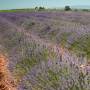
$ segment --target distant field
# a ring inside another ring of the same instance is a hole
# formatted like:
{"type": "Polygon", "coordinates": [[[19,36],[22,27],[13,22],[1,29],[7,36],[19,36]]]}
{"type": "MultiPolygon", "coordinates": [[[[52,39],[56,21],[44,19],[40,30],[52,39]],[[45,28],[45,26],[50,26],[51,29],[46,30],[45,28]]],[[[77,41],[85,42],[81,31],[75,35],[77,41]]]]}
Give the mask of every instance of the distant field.
{"type": "Polygon", "coordinates": [[[0,10],[0,12],[25,12],[32,11],[36,11],[33,9],[12,9],[10,10],[0,10]]]}
{"type": "MultiPolygon", "coordinates": [[[[45,11],[43,12],[47,11],[45,12],[50,11],[65,11],[65,8],[50,8],[38,9],[41,7],[35,7],[37,8],[32,8],[20,9],[14,9],[4,10],[0,10],[0,12],[38,12],[41,11],[39,12],[43,11],[41,12],[45,11]]],[[[75,12],[79,11],[80,13],[80,11],[85,12],[90,12],[90,9],[77,9],[73,8],[69,11],[74,11],[75,12]]],[[[43,8],[42,6],[41,8],[43,8]]]]}
{"type": "Polygon", "coordinates": [[[18,90],[89,90],[90,88],[90,68],[89,64],[90,60],[90,12],[76,11],[62,11],[56,10],[40,11],[26,10],[24,13],[23,10],[8,10],[2,11],[4,10],[0,11],[0,52],[7,53],[9,60],[9,69],[19,84],[18,90]]]}
{"type": "MultiPolygon", "coordinates": [[[[68,11],[70,12],[60,11],[62,12],[56,11],[58,12],[53,11],[49,12],[51,11],[45,12],[47,11],[43,12],[44,11],[39,12],[23,13],[23,9],[21,10],[9,10],[9,12],[17,12],[21,11],[22,13],[23,14],[13,13],[7,14],[1,13],[1,15],[9,20],[14,23],[25,29],[29,32],[33,31],[35,33],[39,35],[43,38],[46,39],[53,41],[57,43],[62,44],[66,47],[72,50],[76,51],[80,50],[78,51],[85,52],[87,55],[89,59],[90,56],[90,47],[89,49],[90,43],[90,32],[89,27],[90,29],[89,24],[90,24],[89,20],[90,16],[89,18],[90,13],[88,12],[80,12],[68,11]]],[[[27,9],[26,11],[28,11],[27,9]]],[[[33,11],[32,9],[31,11],[33,11]]],[[[6,10],[5,12],[7,12],[6,10]]]]}

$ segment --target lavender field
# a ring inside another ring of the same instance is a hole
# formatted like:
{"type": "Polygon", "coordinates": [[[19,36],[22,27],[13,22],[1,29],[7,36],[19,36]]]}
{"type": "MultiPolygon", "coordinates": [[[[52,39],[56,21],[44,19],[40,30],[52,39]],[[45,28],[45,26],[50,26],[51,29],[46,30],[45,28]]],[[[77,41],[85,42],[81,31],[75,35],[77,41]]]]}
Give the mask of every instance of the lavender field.
{"type": "Polygon", "coordinates": [[[9,63],[8,68],[15,79],[17,84],[17,90],[90,90],[90,12],[86,12],[80,11],[77,12],[73,11],[67,11],[69,12],[63,11],[42,11],[38,12],[31,12],[5,13],[4,12],[0,13],[0,53],[4,53],[8,55],[9,63]]]}

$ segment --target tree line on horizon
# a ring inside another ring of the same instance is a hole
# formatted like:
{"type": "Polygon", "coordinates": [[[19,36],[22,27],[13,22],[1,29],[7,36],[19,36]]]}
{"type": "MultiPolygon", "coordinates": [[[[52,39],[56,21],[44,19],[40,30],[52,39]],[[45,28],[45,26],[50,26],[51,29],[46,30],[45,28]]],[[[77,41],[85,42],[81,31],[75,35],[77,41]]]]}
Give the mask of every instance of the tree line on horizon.
{"type": "MultiPolygon", "coordinates": [[[[47,9],[44,7],[40,7],[42,6],[38,7],[36,5],[35,10],[39,10],[39,11],[47,9]]],[[[71,9],[71,7],[69,6],[65,6],[64,10],[66,11],[70,11],[71,9]]]]}
{"type": "MultiPolygon", "coordinates": [[[[67,11],[72,11],[73,9],[69,6],[68,5],[64,7],[64,10],[67,11]]],[[[41,11],[46,9],[46,8],[41,6],[39,7],[38,8],[36,5],[35,10],[41,11]]],[[[89,11],[89,9],[81,9],[83,11],[89,11]]],[[[74,9],[74,11],[78,11],[79,9],[74,9]]]]}

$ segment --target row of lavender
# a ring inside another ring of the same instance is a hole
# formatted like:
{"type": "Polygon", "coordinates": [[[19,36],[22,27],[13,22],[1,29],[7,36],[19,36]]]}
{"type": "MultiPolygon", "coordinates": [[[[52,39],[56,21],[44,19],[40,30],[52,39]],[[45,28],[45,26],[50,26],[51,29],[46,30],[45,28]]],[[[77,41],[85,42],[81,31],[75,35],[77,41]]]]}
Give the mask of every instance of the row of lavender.
{"type": "Polygon", "coordinates": [[[56,43],[61,44],[70,49],[75,51],[76,52],[78,50],[84,52],[88,55],[88,58],[90,58],[90,41],[89,43],[90,39],[90,19],[89,21],[90,17],[90,13],[84,12],[57,12],[53,11],[55,12],[44,12],[22,13],[7,13],[9,14],[1,13],[0,15],[13,23],[14,23],[19,26],[24,28],[26,31],[27,32],[33,32],[42,38],[52,41],[56,43]]]}

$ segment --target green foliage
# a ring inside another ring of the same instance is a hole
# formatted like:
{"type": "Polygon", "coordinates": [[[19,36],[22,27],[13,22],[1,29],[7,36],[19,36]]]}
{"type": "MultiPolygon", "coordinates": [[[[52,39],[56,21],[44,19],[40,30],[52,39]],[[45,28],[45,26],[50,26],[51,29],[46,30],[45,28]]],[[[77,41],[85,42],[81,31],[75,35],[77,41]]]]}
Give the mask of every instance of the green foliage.
{"type": "Polygon", "coordinates": [[[59,79],[59,75],[51,70],[48,70],[48,73],[50,81],[55,82],[57,82],[59,79]]]}
{"type": "Polygon", "coordinates": [[[60,76],[52,71],[50,69],[49,71],[49,79],[51,83],[51,87],[54,87],[52,88],[57,89],[58,86],[59,88],[60,81],[59,83],[60,76]]]}
{"type": "Polygon", "coordinates": [[[70,6],[65,6],[65,11],[70,11],[71,10],[70,6]]]}
{"type": "Polygon", "coordinates": [[[51,85],[49,86],[55,89],[58,87],[59,87],[59,82],[60,84],[59,79],[60,81],[60,76],[56,73],[49,69],[47,72],[47,79],[44,79],[46,78],[42,75],[37,76],[37,78],[42,87],[47,87],[45,86],[51,85]]]}
{"type": "Polygon", "coordinates": [[[85,52],[88,58],[90,58],[90,38],[87,34],[87,36],[84,36],[75,41],[71,46],[71,49],[75,51],[78,51],[85,52]]]}
{"type": "Polygon", "coordinates": [[[37,8],[39,7],[35,7],[35,10],[39,9],[37,8]]]}
{"type": "Polygon", "coordinates": [[[82,9],[82,11],[84,11],[89,12],[90,10],[88,9],[82,9]]]}
{"type": "Polygon", "coordinates": [[[43,7],[39,7],[38,10],[39,11],[45,10],[45,8],[43,7]]]}
{"type": "Polygon", "coordinates": [[[68,38],[68,37],[73,33],[62,33],[60,37],[61,37],[61,43],[60,44],[64,46],[69,42],[67,42],[68,38]]]}
{"type": "Polygon", "coordinates": [[[24,59],[18,63],[17,63],[15,68],[14,73],[17,79],[21,78],[22,77],[27,74],[28,71],[31,70],[32,67],[36,64],[37,64],[37,61],[35,57],[31,57],[33,58],[28,58],[24,59]]]}

